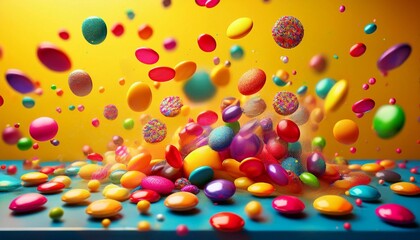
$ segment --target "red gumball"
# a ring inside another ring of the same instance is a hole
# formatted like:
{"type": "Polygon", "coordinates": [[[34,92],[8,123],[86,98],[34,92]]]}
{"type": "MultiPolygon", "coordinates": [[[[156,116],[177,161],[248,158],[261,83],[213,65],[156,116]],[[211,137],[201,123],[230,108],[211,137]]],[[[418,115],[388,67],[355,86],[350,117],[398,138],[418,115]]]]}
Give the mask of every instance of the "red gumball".
{"type": "Polygon", "coordinates": [[[298,141],[300,137],[300,131],[298,126],[292,121],[290,120],[284,119],[280,121],[277,126],[277,133],[280,138],[285,141],[291,143],[298,141]]]}
{"type": "Polygon", "coordinates": [[[15,165],[11,165],[7,167],[7,174],[12,175],[16,174],[17,172],[17,167],[15,165]]]}
{"type": "Polygon", "coordinates": [[[285,157],[288,152],[288,143],[283,140],[276,137],[275,138],[271,138],[266,144],[266,146],[265,146],[267,150],[272,156],[278,160],[283,158],[284,157],[285,157]]]}

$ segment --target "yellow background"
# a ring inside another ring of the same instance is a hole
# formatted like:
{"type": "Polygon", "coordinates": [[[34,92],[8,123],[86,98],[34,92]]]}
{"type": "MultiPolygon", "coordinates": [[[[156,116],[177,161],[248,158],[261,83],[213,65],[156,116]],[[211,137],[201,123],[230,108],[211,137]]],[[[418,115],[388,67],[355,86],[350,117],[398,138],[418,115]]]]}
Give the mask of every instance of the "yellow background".
{"type": "Polygon", "coordinates": [[[67,0],[21,1],[1,0],[0,5],[0,45],[3,50],[3,56],[0,60],[0,94],[6,101],[0,108],[0,125],[2,129],[9,124],[19,123],[23,135],[29,137],[28,127],[32,120],[42,116],[55,118],[60,128],[56,137],[61,143],[56,148],[48,142],[41,142],[38,150],[19,151],[16,146],[9,146],[0,140],[0,159],[20,159],[38,157],[42,160],[50,159],[67,160],[83,159],[82,146],[88,144],[98,153],[105,153],[107,144],[115,134],[122,136],[129,145],[142,144],[140,117],[142,113],[137,113],[130,110],[126,102],[126,91],[133,82],[142,81],[150,85],[153,93],[153,101],[147,113],[166,122],[168,126],[168,137],[164,142],[153,146],[146,144],[156,158],[163,156],[163,149],[179,126],[183,126],[191,116],[194,120],[198,113],[209,108],[217,109],[222,98],[226,96],[240,97],[237,87],[238,78],[248,69],[255,67],[263,69],[267,75],[267,81],[260,95],[266,99],[268,108],[272,113],[271,100],[276,91],[286,90],[294,92],[303,84],[309,87],[308,94],[314,94],[314,86],[321,78],[348,79],[350,90],[345,102],[338,111],[328,114],[317,132],[303,133],[304,136],[324,136],[327,140],[325,155],[331,159],[336,151],[347,158],[366,159],[420,159],[420,145],[416,142],[420,137],[419,117],[420,91],[420,18],[418,1],[371,1],[295,0],[291,1],[273,0],[266,2],[259,0],[222,0],[213,10],[197,6],[193,0],[173,0],[170,8],[164,8],[159,0],[124,1],[82,0],[67,0]],[[198,70],[210,71],[214,66],[212,57],[219,56],[222,62],[230,60],[229,49],[234,43],[243,46],[246,56],[241,60],[232,60],[230,84],[226,87],[219,87],[216,96],[206,104],[193,104],[188,102],[182,90],[183,83],[170,81],[162,84],[159,89],[155,89],[147,74],[150,68],[156,66],[175,66],[179,61],[190,60],[197,62],[198,70]],[[395,137],[389,140],[379,139],[371,129],[373,111],[358,120],[350,109],[354,102],[365,97],[373,98],[376,102],[376,109],[394,96],[405,111],[406,121],[404,129],[395,137]],[[286,15],[294,16],[302,22],[305,31],[302,43],[293,49],[282,49],[271,38],[271,29],[278,18],[286,15]],[[39,81],[43,90],[43,95],[27,94],[35,99],[36,105],[31,110],[22,106],[23,95],[14,91],[6,82],[4,74],[10,68],[20,69],[33,79],[39,81]],[[64,73],[52,72],[40,63],[36,55],[37,46],[44,41],[53,43],[66,52],[72,60],[72,70],[64,73]],[[389,73],[387,77],[382,76],[376,67],[377,58],[388,48],[399,43],[409,43],[414,51],[403,65],[389,73]],[[332,131],[335,122],[344,118],[352,119],[358,123],[360,130],[359,141],[353,145],[358,149],[356,154],[349,154],[349,146],[340,144],[333,138],[332,131]],[[100,16],[108,25],[108,36],[101,45],[91,45],[83,38],[81,29],[82,21],[90,16],[100,16]],[[75,69],[83,69],[89,73],[94,83],[94,89],[90,95],[80,98],[72,94],[67,83],[68,74],[75,69]],[[179,95],[192,109],[189,117],[164,118],[159,112],[158,107],[162,99],[169,95],[179,95]],[[228,24],[240,17],[251,17],[255,23],[252,31],[244,38],[237,40],[228,39],[225,34],[228,24]],[[142,64],[134,56],[136,48],[145,46],[155,49],[160,55],[160,61],[152,66],[142,64]],[[271,77],[279,68],[290,72],[296,69],[297,75],[291,76],[292,85],[280,88],[271,81],[271,77]],[[196,38],[204,32],[216,37],[217,49],[211,53],[202,52],[197,45],[196,38]],[[311,57],[322,52],[328,59],[328,69],[320,75],[309,68],[308,63],[311,57]],[[115,104],[119,110],[119,117],[111,122],[102,116],[104,105],[115,104]],[[367,52],[359,58],[352,58],[348,53],[351,46],[361,41],[367,45],[367,52]],[[144,23],[150,24],[155,32],[149,40],[141,40],[137,34],[138,27],[144,23]],[[174,37],[178,44],[175,51],[165,51],[162,42],[167,37],[174,37]],[[120,21],[126,29],[122,37],[116,37],[110,32],[111,26],[120,21]],[[365,34],[363,28],[375,18],[378,30],[372,35],[365,34]],[[131,130],[124,129],[122,124],[125,118],[133,118],[136,126],[131,130]],[[71,37],[67,42],[59,38],[58,31],[63,28],[67,29],[71,37]],[[361,86],[374,76],[378,82],[365,92],[361,86]],[[82,103],[86,108],[83,112],[67,110],[69,105],[77,106],[82,103]],[[49,87],[53,84],[65,91],[61,98],[49,87]],[[132,9],[136,15],[132,21],[125,16],[127,9],[132,9]],[[90,124],[93,117],[100,118],[100,127],[95,128],[90,124]],[[289,63],[285,64],[280,60],[280,56],[289,56],[289,63]],[[118,80],[123,77],[127,81],[123,87],[118,84],[118,80]],[[347,10],[341,14],[338,9],[343,3],[347,10]],[[394,153],[397,147],[403,148],[401,154],[394,153]],[[97,91],[101,85],[105,88],[104,94],[97,91]],[[62,114],[56,112],[56,107],[62,107],[62,114]],[[333,58],[334,53],[338,55],[338,60],[333,58]]]}

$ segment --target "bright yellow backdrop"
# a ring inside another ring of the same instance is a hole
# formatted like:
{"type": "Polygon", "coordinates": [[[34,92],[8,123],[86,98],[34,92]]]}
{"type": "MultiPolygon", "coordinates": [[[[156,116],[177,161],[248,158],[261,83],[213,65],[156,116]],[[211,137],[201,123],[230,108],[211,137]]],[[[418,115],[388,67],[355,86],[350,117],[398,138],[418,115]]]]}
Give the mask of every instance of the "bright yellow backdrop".
{"type": "Polygon", "coordinates": [[[419,116],[420,92],[420,18],[418,1],[341,1],[325,0],[321,1],[303,0],[286,1],[272,0],[267,2],[260,0],[223,0],[213,9],[198,7],[193,0],[173,0],[170,8],[164,8],[159,0],[126,1],[80,0],[11,1],[0,1],[0,45],[3,50],[3,56],[0,60],[0,94],[6,101],[0,108],[0,125],[2,129],[9,124],[19,123],[23,134],[29,137],[28,127],[32,120],[41,116],[48,116],[56,119],[60,127],[57,137],[61,144],[55,148],[48,142],[41,142],[38,150],[19,151],[16,146],[9,146],[0,140],[0,159],[18,159],[31,158],[68,160],[83,159],[82,146],[88,144],[98,153],[106,152],[106,145],[114,135],[120,135],[130,144],[142,144],[140,117],[141,113],[132,112],[126,104],[126,91],[133,82],[142,81],[150,85],[153,93],[153,101],[147,113],[166,122],[168,126],[168,137],[163,143],[152,146],[147,144],[156,158],[163,156],[163,149],[177,128],[187,123],[188,117],[165,118],[159,112],[158,107],[161,100],[167,95],[179,95],[188,103],[182,91],[182,83],[172,81],[164,83],[157,90],[147,75],[149,69],[154,66],[174,66],[180,61],[191,60],[196,62],[199,70],[210,71],[214,66],[212,57],[219,56],[222,62],[230,60],[229,49],[234,43],[244,47],[245,57],[241,60],[232,60],[230,85],[219,89],[213,100],[203,104],[188,104],[193,108],[189,117],[196,119],[197,113],[210,108],[216,109],[224,96],[240,97],[237,87],[237,80],[249,68],[258,67],[264,70],[268,77],[266,85],[259,94],[266,99],[270,112],[273,94],[281,90],[296,92],[297,88],[305,83],[309,88],[308,94],[314,94],[314,86],[321,78],[348,79],[350,90],[345,103],[338,111],[328,114],[317,132],[303,133],[307,136],[324,136],[327,140],[326,155],[330,159],[336,151],[347,158],[368,159],[420,159],[420,146],[417,142],[420,138],[419,116]],[[371,129],[373,111],[358,120],[351,110],[352,103],[364,97],[374,98],[378,107],[388,102],[389,98],[394,97],[405,110],[406,124],[403,130],[395,137],[389,140],[379,139],[371,129]],[[89,96],[81,98],[73,95],[66,82],[69,72],[59,73],[50,71],[37,60],[36,51],[38,44],[47,41],[53,43],[68,53],[72,61],[72,69],[85,69],[91,76],[94,83],[94,90],[89,96]],[[296,16],[302,23],[306,32],[300,45],[290,50],[281,48],[271,38],[271,29],[277,19],[285,15],[296,16]],[[43,95],[28,94],[36,100],[36,106],[29,110],[22,106],[23,95],[16,92],[7,84],[3,74],[10,68],[17,68],[41,83],[43,95]],[[387,77],[382,76],[376,67],[376,61],[385,50],[396,44],[405,42],[412,46],[412,54],[402,66],[390,72],[387,77]],[[359,141],[354,146],[358,149],[356,154],[349,154],[349,147],[336,142],[332,134],[334,123],[343,118],[353,119],[360,127],[359,141]],[[101,45],[90,45],[83,38],[81,28],[83,20],[90,16],[100,16],[108,25],[108,36],[101,45]],[[228,25],[238,17],[251,17],[255,23],[252,31],[243,39],[233,40],[226,37],[225,33],[228,25]],[[160,61],[151,67],[138,62],[134,55],[135,49],[143,46],[153,48],[160,54],[160,61]],[[298,75],[291,76],[293,85],[281,88],[276,86],[271,80],[271,75],[281,68],[289,72],[296,70],[298,75]],[[196,40],[201,33],[211,34],[217,40],[217,49],[211,53],[204,53],[198,48],[196,40]],[[320,75],[309,68],[308,63],[311,57],[322,52],[328,59],[328,69],[320,75]],[[119,117],[113,121],[105,119],[102,114],[104,105],[115,104],[119,110],[119,117]],[[137,28],[144,23],[150,24],[155,32],[149,40],[141,40],[137,34],[137,28]],[[359,42],[365,43],[368,49],[362,57],[352,58],[348,53],[351,46],[359,42]],[[163,47],[163,40],[167,37],[174,37],[178,44],[176,50],[168,52],[163,47]],[[117,38],[110,31],[110,27],[120,21],[125,27],[124,36],[117,38]],[[376,19],[377,31],[370,35],[363,33],[363,27],[376,19]],[[132,118],[137,122],[133,130],[125,130],[122,123],[127,118],[132,118]],[[378,82],[365,92],[361,86],[371,77],[375,77],[378,82]],[[70,32],[71,37],[67,42],[59,38],[58,31],[63,28],[70,32]],[[53,83],[64,90],[64,96],[58,97],[50,87],[53,83]],[[86,107],[84,112],[68,110],[68,106],[82,104],[86,107]],[[132,9],[136,15],[132,21],[125,16],[127,9],[132,9]],[[92,126],[90,120],[97,116],[101,123],[97,129],[92,126]],[[118,80],[123,77],[127,81],[123,87],[118,84],[118,80]],[[280,56],[289,56],[287,65],[280,60],[280,56]],[[347,10],[341,14],[338,9],[343,3],[347,10]],[[402,154],[394,153],[397,147],[402,148],[402,154]],[[62,114],[56,112],[56,107],[62,107],[62,114]],[[105,88],[105,93],[98,93],[101,86],[105,88]],[[334,53],[338,56],[337,60],[333,58],[334,53]]]}

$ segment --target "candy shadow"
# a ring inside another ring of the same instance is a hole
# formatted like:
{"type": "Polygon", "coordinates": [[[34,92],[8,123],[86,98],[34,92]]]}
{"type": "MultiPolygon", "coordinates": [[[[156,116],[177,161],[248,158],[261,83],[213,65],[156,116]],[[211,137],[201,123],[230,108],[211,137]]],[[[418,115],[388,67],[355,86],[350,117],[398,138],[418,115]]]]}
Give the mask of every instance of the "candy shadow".
{"type": "Polygon", "coordinates": [[[300,212],[302,213],[292,214],[279,213],[277,214],[285,218],[298,220],[306,218],[309,216],[304,212],[300,212]]]}
{"type": "Polygon", "coordinates": [[[91,202],[87,200],[76,204],[72,204],[66,203],[62,205],[65,208],[73,208],[84,207],[90,204],[91,202]]]}
{"type": "Polygon", "coordinates": [[[173,211],[171,210],[170,212],[175,215],[182,216],[187,216],[196,215],[200,213],[202,211],[200,210],[201,209],[196,208],[186,211],[173,211]]]}
{"type": "Polygon", "coordinates": [[[106,217],[96,218],[92,217],[92,216],[88,218],[88,221],[93,222],[100,223],[104,220],[103,219],[107,218],[112,222],[121,220],[123,217],[123,215],[119,213],[119,214],[116,215],[111,217],[106,217]]]}
{"type": "Polygon", "coordinates": [[[407,228],[411,229],[412,228],[419,228],[419,224],[415,222],[408,224],[400,224],[388,222],[383,221],[387,224],[395,227],[402,228],[407,228]]]}
{"type": "Polygon", "coordinates": [[[319,214],[322,216],[328,219],[341,220],[347,220],[347,221],[355,219],[356,217],[352,212],[351,214],[341,215],[333,215],[319,214]]]}
{"type": "Polygon", "coordinates": [[[49,196],[50,195],[57,195],[62,193],[64,191],[57,191],[59,192],[55,192],[47,193],[48,192],[41,193],[41,194],[49,196]]]}
{"type": "Polygon", "coordinates": [[[43,206],[41,207],[30,211],[22,212],[13,212],[9,214],[16,217],[18,217],[32,215],[38,213],[47,209],[45,206],[43,206]]]}
{"type": "Polygon", "coordinates": [[[232,199],[227,199],[229,200],[221,201],[212,201],[214,205],[223,205],[221,206],[228,205],[232,205],[236,202],[232,199]]]}
{"type": "Polygon", "coordinates": [[[259,216],[259,217],[249,219],[251,220],[251,221],[259,223],[263,223],[268,221],[268,218],[263,216],[259,216]]]}

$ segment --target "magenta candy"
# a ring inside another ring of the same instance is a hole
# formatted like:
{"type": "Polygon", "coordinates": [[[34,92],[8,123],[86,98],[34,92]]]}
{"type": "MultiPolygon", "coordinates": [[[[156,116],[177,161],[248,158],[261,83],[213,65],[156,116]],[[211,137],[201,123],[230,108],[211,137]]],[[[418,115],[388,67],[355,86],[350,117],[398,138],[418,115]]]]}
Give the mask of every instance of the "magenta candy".
{"type": "Polygon", "coordinates": [[[136,58],[141,62],[145,64],[152,64],[156,63],[159,59],[159,54],[151,48],[141,47],[136,50],[135,53],[136,58]]]}
{"type": "Polygon", "coordinates": [[[216,4],[219,4],[220,0],[206,0],[205,5],[207,8],[212,8],[218,5],[216,4]]]}
{"type": "Polygon", "coordinates": [[[22,135],[19,129],[14,127],[7,127],[3,130],[2,134],[2,138],[5,143],[11,145],[15,145],[22,137],[22,135]]]}
{"type": "Polygon", "coordinates": [[[208,126],[213,124],[217,122],[218,118],[218,114],[215,112],[211,110],[207,110],[205,111],[200,113],[197,117],[197,123],[201,125],[202,126],[208,126]]]}
{"type": "Polygon", "coordinates": [[[353,45],[350,50],[350,52],[349,52],[352,57],[358,57],[364,54],[366,50],[366,48],[365,44],[361,43],[356,43],[358,44],[353,45]]]}
{"type": "Polygon", "coordinates": [[[66,53],[59,49],[57,47],[50,43],[44,43],[40,44],[37,50],[37,55],[39,60],[49,69],[53,71],[61,72],[65,71],[70,70],[71,66],[71,62],[69,57],[68,57],[66,53]]]}
{"type": "Polygon", "coordinates": [[[235,122],[239,120],[239,119],[242,115],[242,110],[240,106],[235,105],[231,105],[224,109],[222,113],[222,118],[224,122],[229,123],[235,122]]]}
{"type": "Polygon", "coordinates": [[[267,170],[266,170],[271,180],[276,184],[282,186],[284,186],[288,184],[289,180],[288,174],[286,170],[279,164],[270,164],[267,166],[267,170]]]}
{"type": "Polygon", "coordinates": [[[25,74],[21,71],[16,69],[9,69],[8,71],[7,69],[5,76],[8,83],[14,90],[20,93],[24,94],[29,93],[35,90],[35,85],[31,79],[25,74]]]}
{"type": "Polygon", "coordinates": [[[375,101],[372,99],[368,98],[364,98],[364,99],[358,101],[354,103],[352,107],[352,111],[355,113],[363,113],[367,112],[371,110],[375,107],[375,101]]]}
{"type": "Polygon", "coordinates": [[[185,130],[187,133],[192,135],[197,136],[201,135],[203,132],[203,127],[196,123],[191,122],[193,123],[188,123],[185,128],[185,130]]]}
{"type": "Polygon", "coordinates": [[[414,222],[415,218],[414,214],[408,209],[405,207],[401,205],[392,203],[387,203],[389,204],[384,204],[378,207],[375,212],[378,217],[387,222],[393,223],[396,224],[410,224],[414,222]]]}
{"type": "Polygon", "coordinates": [[[195,0],[196,4],[199,6],[203,7],[207,4],[205,3],[209,0],[195,0]]]}
{"type": "Polygon", "coordinates": [[[403,64],[410,55],[412,50],[410,45],[408,44],[398,44],[393,46],[384,52],[379,59],[378,58],[377,65],[378,69],[384,73],[387,73],[387,71],[391,70],[398,67],[403,64]]]}
{"type": "Polygon", "coordinates": [[[246,158],[250,157],[254,157],[260,153],[263,145],[262,142],[256,134],[251,134],[247,136],[242,136],[238,134],[233,139],[230,146],[230,151],[232,158],[236,159],[237,161],[241,161],[246,158]]]}
{"type": "Polygon", "coordinates": [[[174,190],[175,186],[173,182],[166,178],[159,176],[147,176],[141,180],[141,187],[145,189],[148,189],[153,190],[160,194],[166,195],[171,193],[174,190]]]}
{"type": "Polygon", "coordinates": [[[9,209],[15,212],[28,212],[39,209],[40,208],[47,202],[47,198],[44,196],[38,193],[28,193],[19,196],[10,202],[9,209]]]}
{"type": "Polygon", "coordinates": [[[305,206],[303,202],[298,198],[297,197],[284,195],[285,196],[279,196],[272,200],[272,207],[277,211],[284,214],[297,214],[302,212],[305,208],[305,206]]]}
{"type": "Polygon", "coordinates": [[[176,73],[174,69],[169,67],[161,66],[163,67],[156,67],[150,70],[148,74],[149,78],[154,81],[159,82],[165,82],[170,80],[174,78],[176,73]]]}
{"type": "Polygon", "coordinates": [[[48,117],[41,117],[36,119],[30,124],[29,131],[32,138],[38,141],[47,141],[55,137],[58,131],[58,126],[57,122],[53,119],[48,117]]]}
{"type": "Polygon", "coordinates": [[[324,157],[321,153],[317,152],[312,152],[307,158],[307,171],[311,173],[318,177],[322,176],[325,172],[326,168],[325,158],[324,157]]]}
{"type": "Polygon", "coordinates": [[[291,143],[298,141],[300,137],[300,130],[298,126],[292,121],[287,119],[284,119],[280,121],[277,126],[277,133],[280,138],[285,141],[291,143]]]}
{"type": "Polygon", "coordinates": [[[214,38],[211,35],[207,34],[203,34],[198,37],[197,42],[199,46],[200,49],[205,52],[211,52],[215,50],[216,48],[216,42],[214,38]]]}
{"type": "Polygon", "coordinates": [[[167,50],[172,50],[176,48],[177,44],[176,40],[173,38],[166,38],[163,43],[164,48],[167,50]]]}

